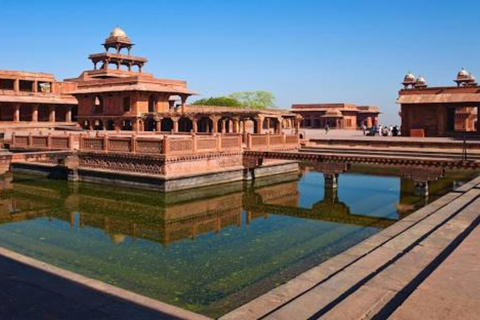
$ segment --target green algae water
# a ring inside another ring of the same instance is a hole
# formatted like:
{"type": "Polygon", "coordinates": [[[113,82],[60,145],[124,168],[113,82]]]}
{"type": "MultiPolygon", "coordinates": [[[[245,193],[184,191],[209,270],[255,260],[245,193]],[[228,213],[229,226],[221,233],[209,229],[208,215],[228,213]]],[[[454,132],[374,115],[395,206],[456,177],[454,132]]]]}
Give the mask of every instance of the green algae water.
{"type": "Polygon", "coordinates": [[[0,246],[74,272],[118,286],[155,299],[213,317],[218,317],[251,300],[385,228],[479,173],[471,171],[446,171],[444,176],[429,183],[429,197],[415,196],[413,180],[409,179],[398,169],[392,168],[387,169],[356,165],[338,177],[338,189],[326,187],[323,174],[310,167],[302,167],[299,174],[289,174],[258,180],[253,184],[238,183],[167,194],[97,185],[57,181],[21,174],[3,176],[0,198],[0,246]]]}

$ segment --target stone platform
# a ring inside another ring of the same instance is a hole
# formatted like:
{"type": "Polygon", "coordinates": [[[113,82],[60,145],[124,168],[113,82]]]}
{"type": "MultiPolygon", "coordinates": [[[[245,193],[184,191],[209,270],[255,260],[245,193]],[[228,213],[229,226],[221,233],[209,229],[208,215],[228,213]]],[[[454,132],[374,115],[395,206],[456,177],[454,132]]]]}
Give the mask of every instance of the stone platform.
{"type": "Polygon", "coordinates": [[[205,135],[166,135],[104,134],[92,135],[71,134],[27,135],[13,135],[11,149],[17,151],[16,160],[12,167],[14,171],[42,174],[52,178],[145,188],[167,192],[207,186],[214,184],[227,183],[254,179],[260,177],[298,171],[298,165],[296,161],[280,159],[251,159],[244,156],[245,150],[276,150],[293,152],[298,150],[299,140],[297,135],[277,135],[265,134],[251,135],[227,134],[205,135]],[[33,153],[38,156],[32,158],[33,153]]]}

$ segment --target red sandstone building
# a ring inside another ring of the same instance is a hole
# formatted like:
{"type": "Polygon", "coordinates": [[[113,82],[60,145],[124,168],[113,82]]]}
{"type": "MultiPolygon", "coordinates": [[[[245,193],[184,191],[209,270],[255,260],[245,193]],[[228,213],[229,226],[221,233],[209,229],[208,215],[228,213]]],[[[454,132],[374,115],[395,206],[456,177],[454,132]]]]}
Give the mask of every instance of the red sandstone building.
{"type": "Polygon", "coordinates": [[[328,124],[330,128],[341,129],[355,129],[359,128],[363,125],[370,127],[378,124],[379,107],[373,106],[357,106],[353,104],[337,103],[335,104],[296,104],[292,105],[291,112],[300,115],[303,119],[301,122],[301,128],[323,128],[328,124]]]}
{"type": "Polygon", "coordinates": [[[406,75],[403,82],[404,88],[399,91],[399,96],[396,102],[401,105],[401,109],[400,113],[402,125],[402,135],[436,137],[451,136],[467,134],[480,134],[480,128],[478,124],[479,113],[477,108],[480,104],[480,86],[475,82],[475,77],[464,69],[459,71],[455,80],[457,86],[432,87],[428,87],[425,79],[421,76],[417,78],[410,72],[406,75]]]}
{"type": "Polygon", "coordinates": [[[146,58],[131,55],[131,50],[134,45],[123,30],[115,28],[103,43],[104,52],[90,55],[89,59],[93,62],[93,69],[85,71],[77,78],[67,79],[62,82],[58,81],[50,74],[13,71],[0,71],[0,123],[18,126],[27,125],[31,128],[54,127],[61,125],[78,125],[85,129],[96,130],[117,130],[179,132],[215,132],[236,133],[245,132],[260,133],[265,132],[280,133],[283,128],[299,129],[300,117],[293,113],[279,110],[260,110],[220,107],[190,106],[186,104],[187,98],[196,93],[188,89],[186,81],[166,79],[158,79],[142,70],[147,62],[146,58]]]}

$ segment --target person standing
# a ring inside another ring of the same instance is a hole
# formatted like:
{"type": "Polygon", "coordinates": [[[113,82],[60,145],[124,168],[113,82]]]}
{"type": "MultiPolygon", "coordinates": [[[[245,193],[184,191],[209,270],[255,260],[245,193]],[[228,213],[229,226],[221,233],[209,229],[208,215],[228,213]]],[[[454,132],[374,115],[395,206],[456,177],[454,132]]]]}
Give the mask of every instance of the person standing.
{"type": "Polygon", "coordinates": [[[366,128],[365,124],[362,124],[361,128],[362,128],[363,134],[365,137],[366,133],[366,128]]]}
{"type": "Polygon", "coordinates": [[[327,135],[329,131],[329,127],[328,122],[325,126],[325,132],[327,135]]]}

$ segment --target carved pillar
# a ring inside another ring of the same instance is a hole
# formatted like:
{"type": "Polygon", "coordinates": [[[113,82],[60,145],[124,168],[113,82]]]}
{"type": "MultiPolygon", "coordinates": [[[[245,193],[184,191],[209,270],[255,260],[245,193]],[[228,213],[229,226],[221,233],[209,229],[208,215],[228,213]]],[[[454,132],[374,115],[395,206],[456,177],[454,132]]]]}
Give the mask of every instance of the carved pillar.
{"type": "Polygon", "coordinates": [[[181,98],[181,113],[184,114],[186,110],[186,104],[187,96],[182,95],[181,98]]]}
{"type": "Polygon", "coordinates": [[[219,118],[217,117],[210,117],[210,120],[211,118],[213,124],[212,128],[212,132],[214,133],[218,133],[218,122],[219,118]]]}
{"type": "Polygon", "coordinates": [[[255,119],[255,124],[254,133],[258,134],[262,133],[262,127],[263,119],[262,117],[258,117],[256,118],[255,119]]]}
{"type": "Polygon", "coordinates": [[[243,120],[242,123],[242,133],[246,133],[246,120],[243,120]]]}
{"type": "Polygon", "coordinates": [[[66,106],[66,110],[65,121],[67,122],[71,122],[72,120],[72,113],[71,106],[66,106]]]}
{"type": "Polygon", "coordinates": [[[55,106],[49,106],[49,122],[55,122],[55,106]]]}
{"type": "Polygon", "coordinates": [[[171,118],[173,122],[173,131],[174,133],[178,133],[178,126],[179,118],[177,117],[173,117],[171,118]]]}
{"type": "Polygon", "coordinates": [[[36,79],[34,82],[33,80],[32,87],[32,92],[36,93],[38,90],[38,82],[36,79]]]}
{"type": "Polygon", "coordinates": [[[234,133],[238,133],[239,131],[239,123],[238,119],[233,119],[232,122],[233,129],[232,132],[234,133]]]}
{"type": "Polygon", "coordinates": [[[31,105],[31,116],[32,122],[38,122],[38,106],[40,105],[36,104],[32,104],[34,105],[31,105]]]}
{"type": "Polygon", "coordinates": [[[221,133],[226,133],[226,119],[222,119],[221,122],[222,127],[221,129],[221,133]]]}
{"type": "Polygon", "coordinates": [[[20,91],[19,80],[20,79],[15,79],[14,82],[14,90],[15,92],[19,92],[20,91]]]}
{"type": "Polygon", "coordinates": [[[13,118],[13,122],[19,122],[20,120],[20,105],[21,104],[18,103],[14,104],[13,118]]]}
{"type": "Polygon", "coordinates": [[[192,120],[192,129],[194,133],[197,133],[198,131],[198,119],[194,118],[192,120]]]}
{"type": "Polygon", "coordinates": [[[158,117],[157,116],[154,120],[156,121],[156,126],[155,130],[158,132],[162,131],[161,130],[161,126],[162,118],[158,117]]]}
{"type": "Polygon", "coordinates": [[[266,122],[266,129],[268,133],[271,127],[271,119],[269,118],[265,118],[264,122],[265,120],[266,122]]]}

